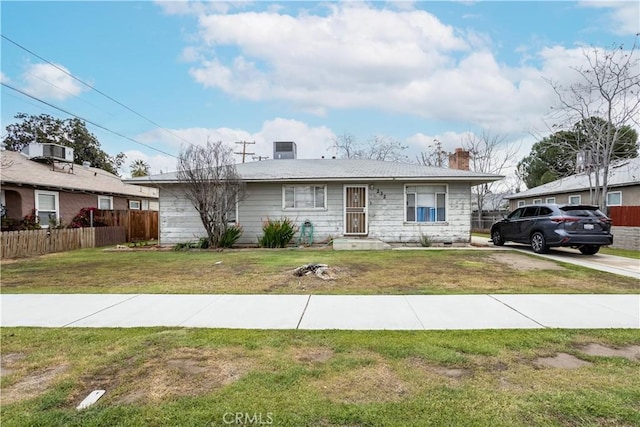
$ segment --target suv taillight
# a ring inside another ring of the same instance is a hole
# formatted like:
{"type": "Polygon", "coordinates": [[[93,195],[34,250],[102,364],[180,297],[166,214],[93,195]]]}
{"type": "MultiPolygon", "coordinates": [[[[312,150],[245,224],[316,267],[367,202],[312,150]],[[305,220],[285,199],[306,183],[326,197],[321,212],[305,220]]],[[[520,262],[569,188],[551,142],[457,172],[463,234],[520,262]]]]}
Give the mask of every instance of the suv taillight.
{"type": "Polygon", "coordinates": [[[560,223],[571,222],[575,222],[580,220],[580,218],[574,217],[567,217],[561,216],[557,216],[555,217],[551,217],[550,219],[552,222],[560,224],[560,223]]]}

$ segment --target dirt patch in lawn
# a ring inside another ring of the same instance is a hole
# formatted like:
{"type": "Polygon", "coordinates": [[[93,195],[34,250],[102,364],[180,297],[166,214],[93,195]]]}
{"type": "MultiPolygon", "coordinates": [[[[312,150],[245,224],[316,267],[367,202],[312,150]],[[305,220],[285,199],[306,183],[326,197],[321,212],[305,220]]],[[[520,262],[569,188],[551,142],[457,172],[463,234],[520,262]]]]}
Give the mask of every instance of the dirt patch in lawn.
{"type": "Polygon", "coordinates": [[[18,402],[36,397],[45,392],[58,377],[68,370],[69,365],[65,363],[41,370],[35,371],[25,376],[15,383],[2,389],[2,404],[8,404],[18,402]]]}
{"type": "Polygon", "coordinates": [[[27,356],[23,353],[8,353],[0,355],[0,376],[4,376],[12,374],[17,369],[17,363],[25,358],[27,356]]]}
{"type": "Polygon", "coordinates": [[[552,261],[511,252],[504,251],[504,252],[493,254],[489,257],[492,261],[504,264],[513,269],[521,271],[542,270],[564,270],[565,268],[552,261]]]}
{"type": "Polygon", "coordinates": [[[295,348],[294,357],[298,362],[310,364],[321,363],[327,362],[329,360],[334,356],[334,352],[332,349],[324,347],[308,347],[304,348],[295,348]]]}
{"type": "Polygon", "coordinates": [[[640,361],[640,345],[632,345],[621,348],[615,348],[604,346],[599,344],[591,343],[578,348],[579,351],[588,355],[592,356],[615,357],[622,357],[632,361],[640,361]]]}
{"type": "Polygon", "coordinates": [[[572,369],[576,369],[581,367],[586,366],[592,365],[592,363],[582,360],[572,355],[565,353],[558,353],[556,356],[552,357],[537,358],[533,363],[535,367],[542,368],[549,368],[572,369]]]}
{"type": "Polygon", "coordinates": [[[98,372],[83,378],[83,386],[70,399],[75,406],[76,401],[96,389],[104,389],[116,403],[125,404],[156,402],[173,397],[202,395],[237,381],[257,363],[248,357],[242,349],[226,348],[222,350],[190,348],[178,348],[143,360],[133,358],[107,367],[98,372]]]}

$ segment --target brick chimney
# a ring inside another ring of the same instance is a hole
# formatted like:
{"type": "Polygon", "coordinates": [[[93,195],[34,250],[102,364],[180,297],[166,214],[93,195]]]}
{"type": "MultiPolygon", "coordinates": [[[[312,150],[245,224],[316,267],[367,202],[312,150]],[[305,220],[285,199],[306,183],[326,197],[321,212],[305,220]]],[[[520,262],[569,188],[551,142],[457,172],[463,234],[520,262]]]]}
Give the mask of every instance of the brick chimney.
{"type": "Polygon", "coordinates": [[[462,148],[456,148],[454,153],[449,155],[449,168],[453,169],[464,170],[469,171],[469,165],[470,153],[462,148]]]}

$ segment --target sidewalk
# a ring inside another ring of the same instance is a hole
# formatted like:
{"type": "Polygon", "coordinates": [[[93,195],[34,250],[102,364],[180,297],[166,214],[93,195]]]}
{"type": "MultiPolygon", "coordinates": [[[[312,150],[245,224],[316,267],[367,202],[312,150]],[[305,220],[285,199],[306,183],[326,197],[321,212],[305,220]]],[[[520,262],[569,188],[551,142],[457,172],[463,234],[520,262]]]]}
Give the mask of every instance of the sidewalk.
{"type": "Polygon", "coordinates": [[[280,329],[407,330],[575,328],[580,329],[613,328],[640,328],[640,294],[626,295],[524,295],[415,295],[401,296],[322,295],[198,295],[137,294],[4,294],[0,296],[1,327],[25,326],[42,327],[149,327],[153,326],[259,329],[280,329]]]}

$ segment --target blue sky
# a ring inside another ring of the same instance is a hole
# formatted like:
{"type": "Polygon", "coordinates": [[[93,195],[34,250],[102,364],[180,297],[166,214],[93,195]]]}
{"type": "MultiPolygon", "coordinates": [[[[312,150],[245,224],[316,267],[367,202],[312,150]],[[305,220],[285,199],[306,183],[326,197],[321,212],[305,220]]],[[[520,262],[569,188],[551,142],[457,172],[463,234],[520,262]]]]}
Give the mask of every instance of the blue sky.
{"type": "MultiPolygon", "coordinates": [[[[376,136],[392,137],[409,146],[407,153],[413,159],[437,138],[451,152],[470,133],[490,132],[521,148],[512,165],[529,152],[532,142],[549,132],[549,109],[557,101],[546,79],[569,83],[576,77],[570,67],[581,64],[583,47],[630,46],[640,28],[640,4],[636,2],[503,1],[417,2],[260,2],[160,2],[4,1],[0,3],[2,35],[55,64],[157,124],[157,126],[90,89],[7,40],[2,38],[2,81],[47,102],[135,140],[138,144],[88,124],[109,155],[124,151],[129,162],[140,158],[150,163],[153,173],[175,169],[175,157],[186,142],[197,144],[212,140],[257,142],[250,149],[263,156],[271,156],[273,140],[296,140],[300,159],[331,155],[331,139],[348,132],[363,142],[376,136]]],[[[69,117],[63,113],[3,86],[0,91],[2,132],[18,112],[69,117]]]]}

